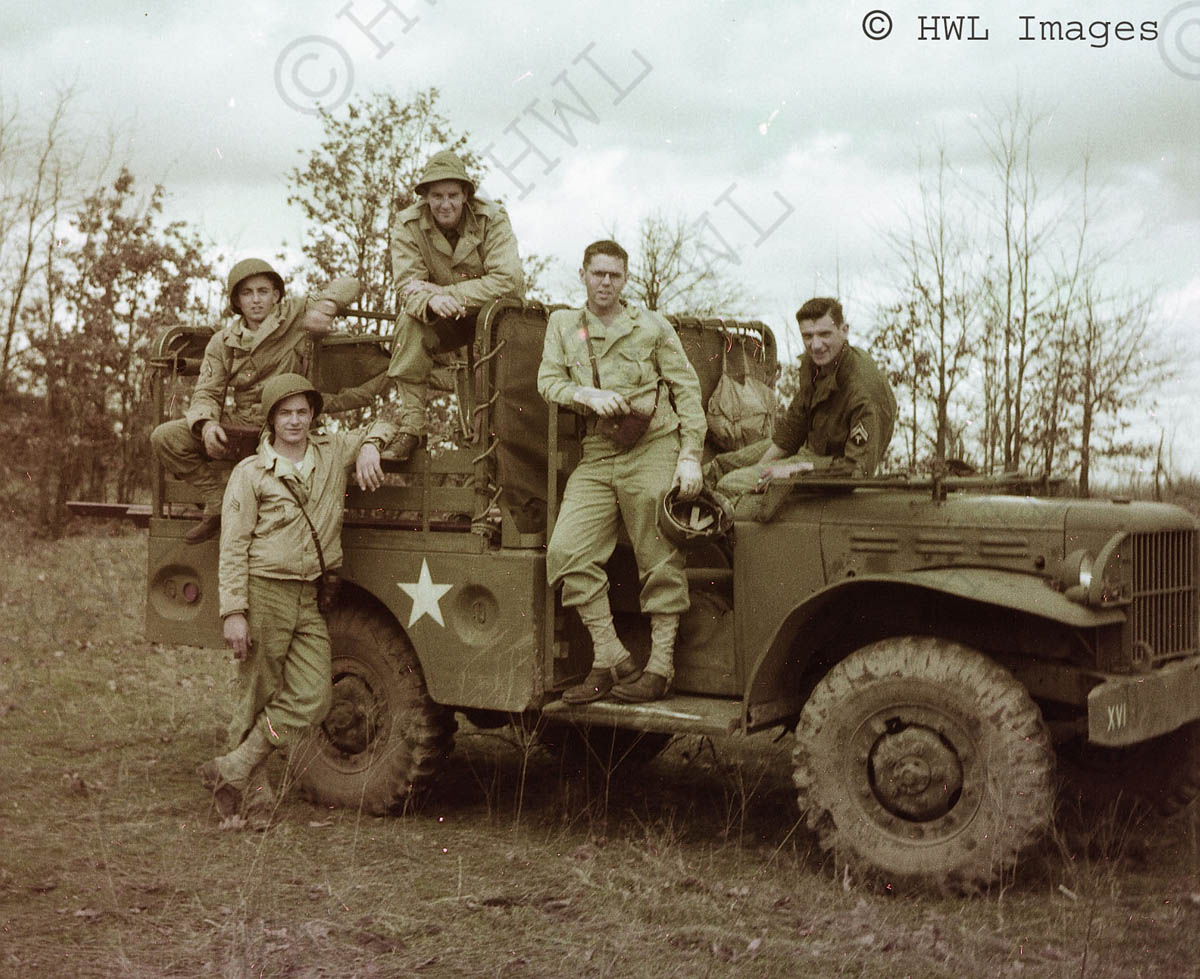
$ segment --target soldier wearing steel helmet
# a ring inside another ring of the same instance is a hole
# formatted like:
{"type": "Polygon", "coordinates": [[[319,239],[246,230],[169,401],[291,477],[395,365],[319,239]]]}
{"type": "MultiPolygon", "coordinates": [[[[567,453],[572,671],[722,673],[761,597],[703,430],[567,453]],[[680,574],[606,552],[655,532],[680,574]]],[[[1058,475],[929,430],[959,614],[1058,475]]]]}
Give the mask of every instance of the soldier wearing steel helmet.
{"type": "Polygon", "coordinates": [[[440,151],[430,159],[414,191],[422,199],[400,213],[391,243],[393,276],[401,291],[392,358],[388,373],[397,380],[402,404],[397,421],[401,434],[394,449],[398,458],[406,458],[425,431],[426,387],[437,358],[472,341],[475,315],[486,302],[503,297],[520,299],[524,292],[524,278],[515,235],[503,206],[480,197],[460,158],[451,151],[440,151]]]}
{"type": "MultiPolygon", "coordinates": [[[[230,447],[224,424],[260,427],[264,421],[259,404],[265,382],[275,375],[290,372],[308,376],[312,369],[314,340],[332,331],[333,319],[359,296],[360,282],[350,276],[336,279],[323,289],[308,297],[286,297],[283,279],[268,262],[253,257],[236,263],[228,274],[228,312],[237,319],[215,333],[207,345],[198,377],[185,417],[160,424],[151,435],[152,448],[166,470],[200,490],[205,508],[204,518],[184,536],[187,543],[200,543],[219,532],[225,474],[211,460],[226,458],[230,447]],[[232,407],[226,411],[226,397],[232,398],[232,407]]],[[[330,398],[326,409],[337,411],[366,404],[386,387],[386,377],[330,398]]]]}
{"type": "Polygon", "coordinates": [[[259,812],[273,796],[260,767],[276,748],[292,743],[327,714],[331,697],[331,651],[329,633],[317,604],[319,579],[324,569],[342,565],[341,534],[347,476],[352,468],[362,489],[378,489],[383,477],[379,454],[396,436],[395,426],[378,420],[368,428],[329,434],[312,432],[311,425],[323,408],[322,397],[303,375],[284,372],[264,382],[260,407],[266,419],[265,434],[256,453],[236,465],[225,490],[219,561],[219,597],[224,636],[238,664],[239,701],[230,728],[230,751],[201,765],[199,773],[223,817],[242,812],[244,802],[259,812]]]}
{"type": "Polygon", "coordinates": [[[599,241],[586,246],[580,275],[588,296],[584,308],[554,311],[548,320],[537,387],[549,403],[573,407],[588,419],[581,459],[569,478],[546,555],[547,575],[552,588],[561,584],[563,606],[575,608],[593,640],[593,667],[583,682],[564,690],[563,700],[577,705],[610,695],[627,702],[653,701],[666,696],[673,680],[674,647],[680,615],[691,606],[682,553],[657,527],[665,493],[674,485],[680,498],[693,499],[702,489],[700,459],[706,431],[699,381],[672,326],[658,313],[625,305],[620,298],[628,274],[628,253],[615,241],[599,241]],[[605,566],[614,549],[622,521],[629,535],[641,580],[640,608],[651,620],[651,652],[644,670],[639,669],[615,632],[608,595],[609,584],[605,566]],[[609,427],[639,414],[648,421],[636,441],[609,427]]]}

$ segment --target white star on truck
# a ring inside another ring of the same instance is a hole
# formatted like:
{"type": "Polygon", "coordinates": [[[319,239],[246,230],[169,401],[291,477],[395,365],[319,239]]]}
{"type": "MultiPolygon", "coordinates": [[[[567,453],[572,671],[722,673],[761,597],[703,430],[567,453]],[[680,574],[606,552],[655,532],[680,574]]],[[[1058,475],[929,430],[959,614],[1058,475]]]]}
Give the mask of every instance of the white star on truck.
{"type": "Polygon", "coordinates": [[[423,558],[418,580],[412,583],[397,582],[398,587],[411,597],[413,603],[407,627],[412,627],[422,616],[428,615],[441,626],[445,625],[438,601],[454,586],[450,584],[435,584],[432,580],[426,559],[423,558]]]}

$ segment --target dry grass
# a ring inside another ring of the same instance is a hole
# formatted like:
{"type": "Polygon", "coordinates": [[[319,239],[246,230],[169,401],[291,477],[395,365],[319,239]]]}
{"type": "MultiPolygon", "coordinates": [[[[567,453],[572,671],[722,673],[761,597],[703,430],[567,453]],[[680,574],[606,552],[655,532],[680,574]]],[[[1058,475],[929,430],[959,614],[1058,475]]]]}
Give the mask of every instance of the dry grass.
{"type": "Polygon", "coordinates": [[[1082,841],[1060,833],[1027,861],[1014,878],[974,901],[890,896],[863,889],[797,825],[784,745],[684,739],[645,768],[604,778],[560,771],[554,758],[508,731],[482,732],[464,725],[449,772],[419,813],[388,819],[314,808],[289,794],[265,834],[220,828],[192,771],[220,746],[229,707],[230,669],[222,651],[153,646],[140,639],[146,539],[125,532],[38,543],[0,525],[0,770],[5,777],[0,823],[0,975],[165,976],[695,977],[700,976],[1002,976],[1163,977],[1195,972],[1192,934],[1200,921],[1200,832],[1191,814],[1157,827],[1153,839],[1114,824],[1082,841]]]}

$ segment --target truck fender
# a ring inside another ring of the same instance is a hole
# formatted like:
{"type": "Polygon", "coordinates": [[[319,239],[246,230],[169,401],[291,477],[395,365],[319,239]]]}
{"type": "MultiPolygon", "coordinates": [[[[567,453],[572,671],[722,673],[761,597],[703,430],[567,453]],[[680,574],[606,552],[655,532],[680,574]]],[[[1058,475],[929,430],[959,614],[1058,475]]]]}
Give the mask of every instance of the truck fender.
{"type": "MultiPolygon", "coordinates": [[[[815,653],[835,640],[850,622],[858,626],[871,618],[863,610],[888,606],[901,607],[941,596],[957,604],[976,603],[1035,616],[1076,630],[1119,624],[1125,620],[1124,612],[1115,608],[1095,609],[1075,603],[1048,585],[1042,576],[994,569],[954,567],[857,576],[837,582],[813,594],[787,614],[751,668],[744,706],[747,731],[759,729],[797,715],[804,701],[804,676],[815,653]]],[[[885,628],[872,638],[888,634],[885,628]]]]}

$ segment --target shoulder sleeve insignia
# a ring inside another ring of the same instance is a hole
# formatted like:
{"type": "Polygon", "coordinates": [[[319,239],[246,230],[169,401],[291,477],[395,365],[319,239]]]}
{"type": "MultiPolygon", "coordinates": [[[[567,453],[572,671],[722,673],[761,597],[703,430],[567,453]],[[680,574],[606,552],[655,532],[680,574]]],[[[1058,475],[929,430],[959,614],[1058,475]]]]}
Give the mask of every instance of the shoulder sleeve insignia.
{"type": "Polygon", "coordinates": [[[850,440],[856,445],[861,446],[866,444],[869,439],[869,435],[868,431],[862,422],[858,422],[851,431],[849,435],[850,440]]]}

